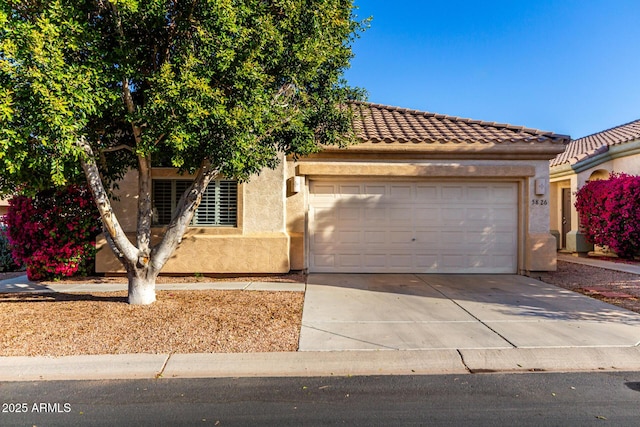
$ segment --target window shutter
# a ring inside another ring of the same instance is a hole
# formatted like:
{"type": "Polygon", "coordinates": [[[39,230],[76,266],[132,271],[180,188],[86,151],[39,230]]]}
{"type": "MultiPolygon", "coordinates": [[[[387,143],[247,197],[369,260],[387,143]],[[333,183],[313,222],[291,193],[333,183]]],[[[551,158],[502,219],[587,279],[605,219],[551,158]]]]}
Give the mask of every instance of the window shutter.
{"type": "Polygon", "coordinates": [[[173,210],[172,186],[172,180],[153,180],[152,186],[153,200],[153,224],[163,225],[170,224],[171,216],[173,210]]]}
{"type": "Polygon", "coordinates": [[[218,206],[216,220],[218,225],[236,226],[237,214],[237,182],[230,180],[222,180],[217,181],[218,191],[217,208],[218,206]]]}
{"type": "MultiPolygon", "coordinates": [[[[231,180],[215,180],[210,182],[203,195],[201,203],[194,215],[191,225],[200,226],[230,226],[235,227],[237,223],[237,181],[231,180]]],[[[154,225],[166,225],[170,223],[173,214],[183,193],[191,185],[191,181],[185,180],[153,180],[154,225]]]]}

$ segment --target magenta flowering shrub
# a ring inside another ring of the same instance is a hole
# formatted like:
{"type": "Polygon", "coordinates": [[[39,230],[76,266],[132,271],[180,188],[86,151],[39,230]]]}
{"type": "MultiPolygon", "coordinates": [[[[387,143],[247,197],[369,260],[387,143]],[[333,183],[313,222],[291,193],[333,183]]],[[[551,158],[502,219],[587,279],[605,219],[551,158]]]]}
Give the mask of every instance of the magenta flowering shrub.
{"type": "Polygon", "coordinates": [[[89,190],[84,186],[73,185],[62,190],[42,192],[33,197],[18,196],[11,199],[6,219],[12,256],[17,263],[26,265],[28,278],[32,280],[52,279],[78,275],[90,274],[93,270],[95,258],[95,238],[100,231],[100,222],[89,190]]]}
{"type": "Polygon", "coordinates": [[[586,183],[576,194],[577,199],[575,205],[580,218],[580,223],[586,238],[592,243],[603,246],[607,246],[619,256],[623,258],[632,258],[640,253],[640,176],[634,176],[623,174],[613,174],[609,179],[592,181],[586,183]]]}

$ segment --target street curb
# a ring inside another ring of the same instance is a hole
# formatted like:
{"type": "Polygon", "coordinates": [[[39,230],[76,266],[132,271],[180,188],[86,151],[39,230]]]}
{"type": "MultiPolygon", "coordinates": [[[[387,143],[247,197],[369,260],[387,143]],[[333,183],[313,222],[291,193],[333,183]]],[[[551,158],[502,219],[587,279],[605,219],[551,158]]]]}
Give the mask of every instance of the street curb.
{"type": "Polygon", "coordinates": [[[54,357],[39,356],[33,357],[22,356],[16,357],[0,357],[0,381],[80,380],[125,379],[148,378],[154,378],[161,369],[168,356],[161,354],[128,354],[124,355],[89,355],[54,357]]]}
{"type": "Polygon", "coordinates": [[[318,352],[173,354],[138,354],[52,357],[0,357],[0,381],[96,380],[127,379],[206,378],[245,377],[308,377],[331,376],[400,375],[423,375],[534,372],[640,371],[640,347],[574,347],[567,348],[462,349],[436,350],[403,350],[318,352]]]}
{"type": "Polygon", "coordinates": [[[223,354],[180,354],[171,356],[162,375],[165,378],[230,377],[289,377],[336,376],[388,375],[439,374],[463,374],[468,372],[462,363],[456,350],[400,351],[382,351],[299,352],[283,353],[223,354]]]}
{"type": "Polygon", "coordinates": [[[558,372],[581,371],[640,371],[640,347],[581,347],[559,348],[524,348],[502,349],[460,350],[462,360],[471,373],[496,372],[528,372],[547,371],[558,372]]]}

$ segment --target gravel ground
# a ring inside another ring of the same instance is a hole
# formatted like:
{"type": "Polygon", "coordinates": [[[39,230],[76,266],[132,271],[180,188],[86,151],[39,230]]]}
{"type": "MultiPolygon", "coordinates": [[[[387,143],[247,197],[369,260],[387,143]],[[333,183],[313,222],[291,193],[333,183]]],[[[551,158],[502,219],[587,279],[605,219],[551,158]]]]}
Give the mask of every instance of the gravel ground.
{"type": "MultiPolygon", "coordinates": [[[[212,291],[157,291],[157,302],[149,306],[131,306],[126,303],[126,292],[80,294],[0,294],[0,356],[13,356],[146,353],[252,352],[297,351],[304,297],[302,292],[212,291]]],[[[618,306],[640,313],[640,276],[632,274],[558,261],[558,271],[542,274],[536,278],[563,288],[582,293],[618,306]]],[[[208,281],[214,280],[304,282],[304,277],[301,273],[276,276],[255,276],[228,278],[214,277],[179,277],[161,276],[157,283],[208,281]]],[[[72,279],[68,281],[91,283],[108,282],[127,282],[123,277],[93,277],[72,279]]],[[[0,273],[0,280],[12,275],[0,273]]]]}
{"type": "Polygon", "coordinates": [[[640,276],[633,274],[573,263],[558,260],[558,271],[541,274],[538,278],[545,282],[599,299],[611,304],[636,312],[640,314],[640,276]]]}
{"type": "Polygon", "coordinates": [[[212,291],[158,291],[156,303],[146,306],[133,306],[126,303],[126,292],[83,294],[0,294],[0,356],[55,356],[89,354],[259,352],[297,351],[304,296],[302,292],[212,291]]]}

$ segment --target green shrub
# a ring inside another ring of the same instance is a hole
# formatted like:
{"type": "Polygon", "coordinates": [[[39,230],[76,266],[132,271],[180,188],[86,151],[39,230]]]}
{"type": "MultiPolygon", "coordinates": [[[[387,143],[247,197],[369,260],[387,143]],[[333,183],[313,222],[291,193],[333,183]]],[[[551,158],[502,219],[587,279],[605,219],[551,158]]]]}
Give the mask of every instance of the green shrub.
{"type": "Polygon", "coordinates": [[[14,262],[11,252],[6,227],[0,224],[0,272],[5,272],[16,271],[20,270],[20,266],[14,262]]]}

